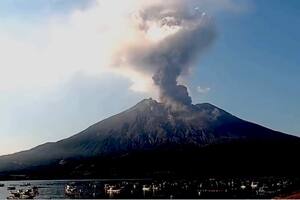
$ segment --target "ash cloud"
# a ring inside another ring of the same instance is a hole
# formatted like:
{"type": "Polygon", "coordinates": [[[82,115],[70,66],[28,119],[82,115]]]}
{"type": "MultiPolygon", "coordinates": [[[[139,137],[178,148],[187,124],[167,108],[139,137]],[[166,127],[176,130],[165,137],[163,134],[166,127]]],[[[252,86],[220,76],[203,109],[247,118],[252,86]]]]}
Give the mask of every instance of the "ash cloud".
{"type": "Polygon", "coordinates": [[[153,82],[159,88],[160,101],[167,104],[190,105],[192,101],[188,93],[187,87],[178,83],[178,77],[194,66],[196,62],[202,54],[213,42],[216,35],[215,26],[211,19],[197,6],[196,1],[193,3],[185,3],[185,1],[166,1],[169,3],[160,3],[143,7],[132,15],[132,20],[138,36],[143,39],[135,39],[136,43],[132,42],[126,46],[115,56],[119,58],[116,62],[119,67],[126,63],[133,68],[133,69],[152,76],[153,82]]]}

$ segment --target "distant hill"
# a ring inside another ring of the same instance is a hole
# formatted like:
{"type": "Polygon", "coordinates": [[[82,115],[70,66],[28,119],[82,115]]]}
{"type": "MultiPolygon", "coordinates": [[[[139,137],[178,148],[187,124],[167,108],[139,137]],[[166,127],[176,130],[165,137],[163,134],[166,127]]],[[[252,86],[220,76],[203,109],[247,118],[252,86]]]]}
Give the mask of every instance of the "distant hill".
{"type": "Polygon", "coordinates": [[[26,151],[0,157],[0,178],[10,178],[14,175],[29,178],[61,178],[116,177],[187,176],[226,175],[299,175],[300,166],[297,161],[300,148],[300,138],[268,129],[259,125],[242,120],[213,105],[206,103],[187,106],[186,108],[175,111],[151,99],[145,99],[126,111],[106,119],[69,138],[53,143],[47,143],[26,151]]]}

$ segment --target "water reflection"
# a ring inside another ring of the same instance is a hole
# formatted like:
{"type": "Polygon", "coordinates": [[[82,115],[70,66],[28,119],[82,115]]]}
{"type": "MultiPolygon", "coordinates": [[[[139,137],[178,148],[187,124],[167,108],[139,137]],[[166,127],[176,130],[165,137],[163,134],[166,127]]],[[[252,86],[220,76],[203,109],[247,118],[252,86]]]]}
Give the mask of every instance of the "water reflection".
{"type": "Polygon", "coordinates": [[[194,180],[107,180],[46,180],[24,181],[1,181],[0,186],[0,199],[13,198],[36,198],[40,199],[59,198],[131,198],[271,198],[294,189],[299,189],[299,179],[295,178],[277,177],[267,177],[263,178],[205,178],[194,180]]]}

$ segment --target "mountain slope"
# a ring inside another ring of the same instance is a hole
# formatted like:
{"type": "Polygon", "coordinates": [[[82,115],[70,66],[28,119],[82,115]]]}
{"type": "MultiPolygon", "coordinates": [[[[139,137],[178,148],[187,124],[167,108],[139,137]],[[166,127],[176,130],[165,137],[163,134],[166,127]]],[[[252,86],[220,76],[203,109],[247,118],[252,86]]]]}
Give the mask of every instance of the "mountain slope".
{"type": "MultiPolygon", "coordinates": [[[[0,157],[0,171],[5,174],[6,172],[15,171],[46,168],[49,166],[66,166],[71,169],[78,165],[86,162],[92,165],[99,162],[103,158],[117,158],[118,162],[126,157],[123,164],[120,164],[120,168],[127,163],[126,158],[135,163],[143,161],[150,166],[157,158],[160,162],[166,158],[173,158],[177,160],[176,156],[183,160],[189,157],[197,163],[199,160],[195,161],[195,158],[214,164],[212,156],[219,156],[228,151],[228,160],[234,160],[236,151],[243,150],[253,156],[251,163],[256,161],[254,155],[263,152],[269,152],[269,154],[279,154],[284,152],[292,156],[299,148],[299,138],[271,130],[263,127],[240,119],[208,103],[194,105],[175,111],[169,109],[162,104],[150,99],[145,99],[133,107],[121,113],[106,119],[69,138],[53,143],[47,143],[34,148],[30,150],[0,157]],[[288,148],[288,151],[276,152],[281,147],[288,148]],[[203,154],[206,150],[207,154],[203,154]],[[68,165],[65,163],[72,163],[68,165]]],[[[162,168],[168,169],[167,165],[162,164],[162,168]]],[[[104,166],[102,160],[100,166],[104,166]]],[[[106,161],[108,166],[110,161],[106,161]]],[[[192,161],[187,159],[186,162],[192,161]]]]}

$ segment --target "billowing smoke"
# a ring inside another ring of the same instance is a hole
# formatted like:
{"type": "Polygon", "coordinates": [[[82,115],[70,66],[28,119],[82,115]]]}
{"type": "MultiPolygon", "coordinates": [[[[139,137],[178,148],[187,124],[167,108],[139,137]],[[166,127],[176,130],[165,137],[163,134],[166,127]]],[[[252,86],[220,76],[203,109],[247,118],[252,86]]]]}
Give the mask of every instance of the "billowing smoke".
{"type": "Polygon", "coordinates": [[[66,82],[77,72],[101,76],[102,72],[116,73],[129,79],[132,83],[130,89],[140,92],[146,92],[156,98],[158,93],[152,89],[158,89],[161,102],[170,103],[177,103],[185,105],[192,103],[188,93],[187,88],[183,85],[184,75],[190,73],[192,67],[196,65],[198,59],[202,54],[212,43],[215,37],[215,31],[214,24],[208,15],[216,15],[220,12],[227,11],[235,12],[243,8],[240,1],[230,0],[93,0],[93,4],[84,9],[75,9],[62,16],[51,15],[42,23],[34,23],[34,27],[24,30],[26,34],[10,34],[16,30],[13,25],[11,30],[3,29],[0,33],[0,50],[1,54],[0,65],[6,69],[0,75],[0,90],[7,90],[7,88],[40,87],[55,85],[66,82]],[[208,14],[204,14],[206,10],[208,14]],[[18,59],[14,59],[17,55],[18,59]]]}
{"type": "Polygon", "coordinates": [[[145,74],[151,75],[154,83],[159,89],[160,102],[170,104],[189,105],[192,101],[188,93],[187,87],[178,83],[179,76],[188,71],[196,62],[201,55],[212,43],[215,37],[215,29],[211,19],[197,6],[197,1],[159,1],[154,4],[143,6],[132,14],[131,19],[137,34],[135,35],[136,39],[129,42],[120,49],[115,57],[116,59],[115,64],[121,67],[125,65],[130,67],[145,74]]]}

